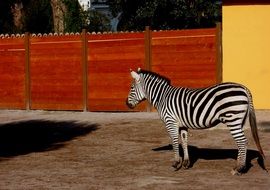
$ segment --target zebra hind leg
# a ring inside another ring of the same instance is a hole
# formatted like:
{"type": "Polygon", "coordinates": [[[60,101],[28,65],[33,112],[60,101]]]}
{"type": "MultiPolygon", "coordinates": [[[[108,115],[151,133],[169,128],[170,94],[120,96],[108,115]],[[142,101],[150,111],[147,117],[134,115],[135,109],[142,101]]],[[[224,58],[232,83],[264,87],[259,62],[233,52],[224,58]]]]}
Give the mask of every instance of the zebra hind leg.
{"type": "Polygon", "coordinates": [[[237,164],[235,168],[231,171],[232,175],[240,175],[245,172],[246,167],[246,163],[247,145],[247,140],[245,136],[241,125],[239,126],[235,127],[230,127],[230,131],[233,137],[236,142],[238,149],[237,164]]]}

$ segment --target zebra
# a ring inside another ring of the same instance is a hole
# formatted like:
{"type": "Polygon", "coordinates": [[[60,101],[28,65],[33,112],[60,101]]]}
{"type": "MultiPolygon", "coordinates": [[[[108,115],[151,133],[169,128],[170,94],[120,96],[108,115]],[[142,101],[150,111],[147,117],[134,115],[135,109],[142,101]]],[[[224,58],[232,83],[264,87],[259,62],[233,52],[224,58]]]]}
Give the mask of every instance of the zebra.
{"type": "Polygon", "coordinates": [[[131,75],[134,80],[131,85],[130,91],[126,100],[127,106],[132,109],[141,102],[146,99],[149,103],[155,107],[161,119],[165,125],[172,142],[174,157],[174,161],[172,167],[177,171],[182,167],[187,170],[190,165],[188,150],[188,129],[204,129],[213,127],[220,123],[226,124],[238,147],[238,153],[236,166],[230,171],[234,175],[240,175],[245,171],[246,167],[247,141],[243,129],[248,114],[252,133],[254,140],[261,156],[265,158],[259,139],[254,108],[251,94],[247,87],[240,84],[230,82],[218,84],[205,88],[194,89],[181,87],[172,86],[169,79],[156,73],[140,69],[136,72],[131,70],[131,75]],[[179,154],[179,135],[181,138],[184,157],[182,161],[179,154]]]}

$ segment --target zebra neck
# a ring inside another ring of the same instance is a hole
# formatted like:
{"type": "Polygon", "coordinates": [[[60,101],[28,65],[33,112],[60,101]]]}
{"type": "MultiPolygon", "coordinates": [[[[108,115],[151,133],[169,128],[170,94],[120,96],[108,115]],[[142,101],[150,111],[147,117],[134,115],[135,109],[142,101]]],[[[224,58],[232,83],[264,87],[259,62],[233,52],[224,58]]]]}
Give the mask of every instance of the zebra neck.
{"type": "Polygon", "coordinates": [[[164,98],[170,86],[170,85],[162,83],[157,83],[157,84],[146,87],[147,100],[148,100],[151,105],[153,105],[157,110],[160,105],[160,104],[164,98]]]}

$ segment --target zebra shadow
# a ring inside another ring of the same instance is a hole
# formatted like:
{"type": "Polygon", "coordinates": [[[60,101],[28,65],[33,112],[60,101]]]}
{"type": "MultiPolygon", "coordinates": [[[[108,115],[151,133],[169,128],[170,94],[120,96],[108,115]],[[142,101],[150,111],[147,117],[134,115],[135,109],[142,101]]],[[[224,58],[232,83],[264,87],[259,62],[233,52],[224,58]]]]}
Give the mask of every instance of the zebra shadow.
{"type": "MultiPolygon", "coordinates": [[[[190,166],[188,167],[192,168],[195,163],[200,159],[209,160],[216,160],[233,159],[237,159],[238,150],[236,149],[219,149],[203,148],[199,148],[195,146],[189,145],[188,148],[190,160],[190,166]]],[[[242,172],[246,173],[253,166],[251,162],[253,159],[257,159],[257,162],[260,167],[264,170],[266,170],[263,158],[262,157],[258,151],[249,149],[247,150],[246,169],[242,172]]],[[[173,149],[171,144],[168,145],[152,149],[154,151],[166,151],[171,150],[173,149]]],[[[179,153],[182,158],[183,156],[183,151],[180,147],[179,153]]],[[[181,147],[181,143],[180,146],[181,147]]]]}
{"type": "Polygon", "coordinates": [[[0,124],[0,161],[17,156],[24,155],[34,152],[40,152],[56,150],[61,148],[65,146],[67,142],[75,138],[89,134],[93,131],[98,129],[98,125],[96,124],[83,123],[75,121],[62,121],[40,120],[28,120],[24,121],[12,122],[4,124],[0,124]]]}

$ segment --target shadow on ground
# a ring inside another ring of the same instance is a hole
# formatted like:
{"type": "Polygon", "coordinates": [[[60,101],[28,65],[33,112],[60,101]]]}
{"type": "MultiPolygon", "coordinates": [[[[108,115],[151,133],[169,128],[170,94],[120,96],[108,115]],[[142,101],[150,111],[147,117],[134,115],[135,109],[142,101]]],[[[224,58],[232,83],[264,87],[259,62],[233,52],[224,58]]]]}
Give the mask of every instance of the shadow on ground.
{"type": "MultiPolygon", "coordinates": [[[[193,166],[199,159],[212,160],[236,159],[237,159],[238,150],[236,149],[218,149],[198,148],[199,147],[189,145],[188,148],[190,159],[191,164],[190,167],[194,167],[193,166]]],[[[246,167],[246,171],[245,169],[244,173],[249,171],[248,170],[252,167],[251,161],[256,158],[258,163],[262,169],[266,170],[263,158],[262,157],[258,151],[248,149],[247,152],[246,167]]],[[[168,145],[152,149],[154,151],[160,151],[171,150],[173,149],[171,144],[168,145]]],[[[179,152],[181,157],[183,157],[183,150],[180,148],[179,152]]]]}
{"type": "Polygon", "coordinates": [[[77,137],[86,135],[98,129],[98,125],[96,124],[79,123],[74,121],[61,121],[39,120],[31,120],[27,121],[23,121],[4,124],[0,124],[0,159],[5,158],[27,154],[33,152],[39,152],[53,150],[58,149],[64,146],[66,142],[71,140],[77,137]]]}

